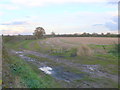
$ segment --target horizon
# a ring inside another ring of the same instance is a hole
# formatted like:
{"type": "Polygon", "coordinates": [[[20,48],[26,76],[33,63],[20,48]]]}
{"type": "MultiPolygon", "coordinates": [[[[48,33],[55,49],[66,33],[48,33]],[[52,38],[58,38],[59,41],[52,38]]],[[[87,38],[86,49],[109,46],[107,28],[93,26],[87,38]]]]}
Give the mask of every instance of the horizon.
{"type": "MultiPolygon", "coordinates": [[[[102,34],[107,35],[109,33],[112,35],[119,35],[119,33],[112,33],[108,32],[104,33],[90,33],[84,32],[82,33],[73,33],[61,34],[57,33],[59,34],[54,33],[56,34],[54,35],[76,35],[74,34],[79,35],[83,35],[84,33],[92,35],[93,34],[101,35],[102,34]]],[[[0,34],[3,36],[28,36],[26,35],[31,36],[35,36],[32,34],[26,34],[28,35],[20,34],[0,34]]],[[[44,35],[51,35],[51,33],[47,34],[44,35]]]]}
{"type": "Polygon", "coordinates": [[[48,35],[49,34],[52,32],[54,32],[57,34],[63,34],[85,33],[83,32],[90,33],[110,33],[117,34],[118,32],[118,1],[120,0],[83,0],[85,1],[79,0],[33,0],[1,0],[0,5],[0,16],[4,18],[1,19],[0,28],[0,33],[6,35],[19,35],[17,34],[26,35],[32,35],[36,27],[43,27],[48,35]]]}

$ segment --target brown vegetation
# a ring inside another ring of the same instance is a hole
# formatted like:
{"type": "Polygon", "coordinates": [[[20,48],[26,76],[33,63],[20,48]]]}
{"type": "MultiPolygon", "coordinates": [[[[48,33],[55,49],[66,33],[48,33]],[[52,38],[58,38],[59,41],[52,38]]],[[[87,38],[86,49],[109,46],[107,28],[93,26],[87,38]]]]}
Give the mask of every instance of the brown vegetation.
{"type": "Polygon", "coordinates": [[[77,50],[77,56],[88,56],[92,55],[93,51],[86,45],[81,45],[77,50]]]}
{"type": "Polygon", "coordinates": [[[64,40],[66,42],[70,43],[83,44],[91,44],[104,45],[115,44],[116,43],[117,45],[118,41],[118,38],[104,37],[61,37],[58,39],[64,40]]]}

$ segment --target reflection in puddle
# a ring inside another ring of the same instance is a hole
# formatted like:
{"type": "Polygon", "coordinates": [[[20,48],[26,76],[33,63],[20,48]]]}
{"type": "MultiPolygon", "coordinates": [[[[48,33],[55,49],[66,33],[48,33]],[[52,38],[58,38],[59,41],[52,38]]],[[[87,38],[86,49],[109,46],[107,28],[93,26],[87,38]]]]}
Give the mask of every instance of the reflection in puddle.
{"type": "Polygon", "coordinates": [[[21,57],[23,57],[23,55],[18,55],[21,57]]]}
{"type": "Polygon", "coordinates": [[[16,51],[16,54],[20,54],[24,52],[22,51],[16,51]]]}
{"type": "Polygon", "coordinates": [[[47,66],[46,68],[45,66],[40,68],[39,69],[47,74],[52,74],[52,68],[47,66]]]}

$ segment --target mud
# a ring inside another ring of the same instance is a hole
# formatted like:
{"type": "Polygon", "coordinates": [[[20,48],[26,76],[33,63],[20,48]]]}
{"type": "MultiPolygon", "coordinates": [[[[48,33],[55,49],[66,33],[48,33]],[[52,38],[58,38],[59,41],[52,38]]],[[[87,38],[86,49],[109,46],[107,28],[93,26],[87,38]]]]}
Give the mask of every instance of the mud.
{"type": "Polygon", "coordinates": [[[43,71],[45,74],[48,74],[55,78],[59,80],[63,80],[67,82],[72,82],[70,81],[78,80],[84,78],[84,74],[78,74],[68,71],[65,70],[62,66],[60,67],[49,66],[50,61],[49,63],[49,61],[43,62],[41,62],[32,58],[28,57],[27,57],[24,55],[30,54],[40,57],[47,58],[54,61],[54,62],[66,65],[66,67],[71,66],[74,68],[76,68],[83,72],[87,73],[91,78],[107,78],[112,80],[116,82],[118,81],[118,77],[117,75],[113,75],[108,73],[104,71],[104,68],[99,65],[95,64],[97,65],[85,65],[77,63],[69,62],[68,61],[68,60],[55,56],[52,56],[48,54],[45,54],[32,51],[26,50],[22,50],[24,51],[13,51],[14,53],[18,55],[23,59],[27,61],[31,62],[37,66],[39,68],[37,69],[44,68],[45,70],[45,67],[48,67],[47,73],[42,69],[40,70],[43,71]]]}
{"type": "Polygon", "coordinates": [[[16,51],[15,53],[20,57],[26,61],[31,62],[39,68],[37,69],[39,69],[45,73],[46,74],[50,75],[55,78],[59,80],[63,80],[67,82],[72,82],[74,80],[78,80],[84,78],[84,75],[86,74],[78,74],[68,71],[67,71],[62,67],[52,67],[48,66],[43,62],[39,62],[38,60],[25,56],[27,54],[21,51],[16,51]]]}

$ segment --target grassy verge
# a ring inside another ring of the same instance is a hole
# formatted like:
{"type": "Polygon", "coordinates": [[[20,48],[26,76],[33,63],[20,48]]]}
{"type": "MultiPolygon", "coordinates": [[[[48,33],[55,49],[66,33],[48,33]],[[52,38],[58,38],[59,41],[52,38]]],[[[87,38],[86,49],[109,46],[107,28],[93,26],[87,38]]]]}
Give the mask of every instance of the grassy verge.
{"type": "Polygon", "coordinates": [[[7,72],[8,77],[6,77],[6,73],[4,73],[3,78],[4,88],[12,87],[14,88],[18,87],[17,88],[21,87],[20,88],[24,87],[23,88],[25,87],[32,88],[46,88],[59,87],[59,85],[55,83],[54,79],[51,77],[42,73],[43,72],[39,72],[35,71],[35,69],[37,70],[38,68],[34,66],[34,68],[32,67],[33,65],[32,66],[25,61],[18,57],[14,55],[9,54],[5,51],[4,50],[5,54],[4,52],[3,55],[4,61],[3,61],[5,66],[7,66],[2,70],[8,72],[8,74],[7,72]],[[11,86],[11,82],[13,83],[11,86]],[[11,79],[9,80],[6,79],[11,79]]]}

